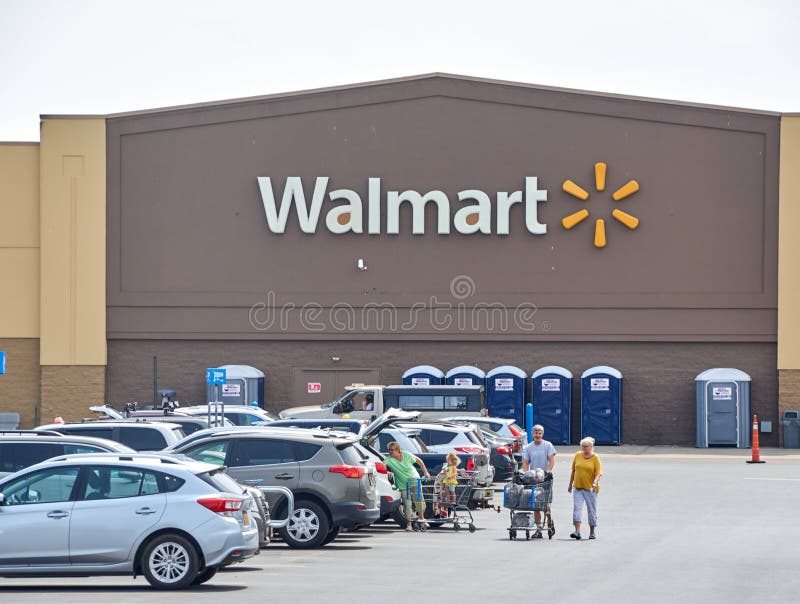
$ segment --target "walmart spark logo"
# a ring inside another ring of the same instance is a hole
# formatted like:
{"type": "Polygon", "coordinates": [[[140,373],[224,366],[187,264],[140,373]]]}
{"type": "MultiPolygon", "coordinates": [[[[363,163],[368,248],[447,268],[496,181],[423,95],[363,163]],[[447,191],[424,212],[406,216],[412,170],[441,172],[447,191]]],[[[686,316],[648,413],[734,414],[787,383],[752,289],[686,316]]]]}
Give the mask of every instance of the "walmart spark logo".
{"type": "MultiPolygon", "coordinates": [[[[639,185],[636,180],[631,180],[611,194],[614,201],[620,201],[636,193],[639,189],[639,185]]],[[[586,208],[562,218],[562,225],[567,230],[571,229],[584,220],[589,217],[589,212],[586,208]]],[[[612,217],[633,231],[639,224],[639,219],[632,215],[615,208],[612,212],[612,217]]],[[[562,187],[565,192],[580,200],[585,201],[589,198],[589,193],[571,180],[565,180],[562,187]]],[[[598,249],[606,246],[605,220],[598,218],[595,222],[594,244],[598,249]]],[[[595,164],[595,185],[598,192],[604,191],[606,184],[606,171],[607,167],[605,163],[599,162],[595,164]]]]}

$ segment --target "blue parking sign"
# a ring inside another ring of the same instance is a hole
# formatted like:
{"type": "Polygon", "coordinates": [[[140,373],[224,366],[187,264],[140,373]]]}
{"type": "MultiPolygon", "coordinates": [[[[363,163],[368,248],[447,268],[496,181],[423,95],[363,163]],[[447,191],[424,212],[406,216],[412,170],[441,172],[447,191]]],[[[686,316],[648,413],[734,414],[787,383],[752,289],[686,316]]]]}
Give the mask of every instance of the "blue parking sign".
{"type": "Polygon", "coordinates": [[[206,379],[208,385],[221,385],[226,383],[226,369],[212,368],[208,368],[206,371],[206,379]]]}
{"type": "Polygon", "coordinates": [[[1,351],[0,352],[0,374],[4,374],[5,372],[5,367],[6,353],[1,351]]]}

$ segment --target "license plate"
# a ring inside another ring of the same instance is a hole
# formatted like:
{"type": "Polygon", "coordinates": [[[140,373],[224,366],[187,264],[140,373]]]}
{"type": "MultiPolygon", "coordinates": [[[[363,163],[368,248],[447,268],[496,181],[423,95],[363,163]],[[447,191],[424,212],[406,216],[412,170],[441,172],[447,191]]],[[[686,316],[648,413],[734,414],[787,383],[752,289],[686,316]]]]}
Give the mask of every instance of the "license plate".
{"type": "Polygon", "coordinates": [[[248,512],[244,511],[243,514],[243,525],[247,528],[250,524],[250,520],[248,512]]]}

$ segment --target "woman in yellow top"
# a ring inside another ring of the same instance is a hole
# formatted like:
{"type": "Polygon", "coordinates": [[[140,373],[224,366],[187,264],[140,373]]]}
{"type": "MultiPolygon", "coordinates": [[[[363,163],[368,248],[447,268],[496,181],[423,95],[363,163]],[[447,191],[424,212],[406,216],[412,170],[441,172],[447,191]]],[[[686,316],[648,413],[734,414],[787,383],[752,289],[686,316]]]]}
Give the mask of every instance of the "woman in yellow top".
{"type": "Polygon", "coordinates": [[[590,530],[589,539],[596,539],[595,529],[597,525],[597,496],[599,492],[599,480],[602,475],[602,466],[599,456],[594,453],[593,449],[595,440],[591,437],[586,437],[580,441],[581,450],[575,454],[572,464],[572,470],[567,491],[573,493],[573,520],[575,531],[569,536],[577,540],[581,539],[580,529],[581,525],[583,504],[586,505],[590,530]]]}

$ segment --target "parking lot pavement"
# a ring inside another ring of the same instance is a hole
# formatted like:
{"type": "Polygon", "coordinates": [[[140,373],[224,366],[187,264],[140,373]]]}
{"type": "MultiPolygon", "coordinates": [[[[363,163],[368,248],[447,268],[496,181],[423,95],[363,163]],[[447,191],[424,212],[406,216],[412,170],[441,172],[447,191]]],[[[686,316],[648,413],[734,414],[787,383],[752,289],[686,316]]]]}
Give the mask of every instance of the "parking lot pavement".
{"type": "Polygon", "coordinates": [[[390,523],[344,534],[322,550],[302,551],[275,542],[257,557],[222,572],[204,586],[183,592],[166,594],[150,590],[143,578],[35,579],[0,579],[0,599],[17,604],[57,597],[60,604],[104,602],[144,604],[171,602],[216,603],[223,598],[242,604],[292,600],[299,603],[324,599],[325,604],[403,600],[412,597],[470,601],[538,600],[561,603],[692,602],[783,602],[796,600],[799,528],[796,511],[800,495],[800,456],[781,450],[765,451],[766,465],[745,465],[750,452],[726,449],[704,450],[668,448],[597,447],[605,466],[599,501],[598,540],[571,541],[571,499],[566,490],[573,447],[561,445],[554,472],[556,477],[553,511],[557,532],[553,540],[508,540],[508,511],[475,510],[476,533],[431,530],[424,534],[403,532],[390,523]]]}

